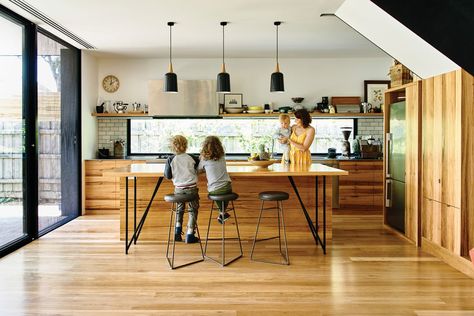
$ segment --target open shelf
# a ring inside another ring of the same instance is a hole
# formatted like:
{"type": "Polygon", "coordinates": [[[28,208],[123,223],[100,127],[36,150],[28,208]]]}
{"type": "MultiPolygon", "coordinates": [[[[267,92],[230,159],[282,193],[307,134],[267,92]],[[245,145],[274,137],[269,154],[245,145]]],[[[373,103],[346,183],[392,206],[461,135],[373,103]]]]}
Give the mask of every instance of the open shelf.
{"type": "Polygon", "coordinates": [[[100,117],[151,117],[146,113],[141,112],[137,113],[132,113],[128,112],[130,113],[94,113],[90,114],[93,116],[100,117]]]}
{"type": "MultiPolygon", "coordinates": [[[[383,113],[310,113],[311,117],[323,118],[326,117],[334,117],[355,118],[383,118],[383,113]]],[[[264,113],[260,114],[222,114],[219,116],[226,117],[240,118],[251,117],[278,117],[281,113],[273,113],[267,114],[264,113]]],[[[295,115],[292,113],[288,113],[293,117],[295,115]]]]}
{"type": "MultiPolygon", "coordinates": [[[[383,113],[310,113],[311,117],[322,118],[383,118],[383,113]]],[[[144,113],[93,113],[90,115],[97,117],[107,118],[108,117],[112,118],[114,117],[120,118],[139,117],[150,118],[154,117],[144,113]]],[[[281,113],[276,113],[264,114],[266,113],[258,114],[220,114],[221,117],[226,118],[261,118],[278,117],[281,113]]],[[[292,118],[294,115],[293,113],[289,113],[292,118]]]]}

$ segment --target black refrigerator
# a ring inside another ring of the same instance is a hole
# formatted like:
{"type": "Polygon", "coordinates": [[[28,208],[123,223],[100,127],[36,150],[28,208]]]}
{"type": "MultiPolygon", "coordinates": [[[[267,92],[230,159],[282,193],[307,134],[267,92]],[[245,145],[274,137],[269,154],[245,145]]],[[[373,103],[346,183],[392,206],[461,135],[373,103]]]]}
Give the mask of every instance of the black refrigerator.
{"type": "Polygon", "coordinates": [[[388,225],[403,233],[405,232],[405,150],[406,138],[405,107],[405,101],[390,104],[390,109],[389,132],[386,136],[387,155],[386,194],[386,199],[385,203],[386,209],[386,220],[388,225]]]}

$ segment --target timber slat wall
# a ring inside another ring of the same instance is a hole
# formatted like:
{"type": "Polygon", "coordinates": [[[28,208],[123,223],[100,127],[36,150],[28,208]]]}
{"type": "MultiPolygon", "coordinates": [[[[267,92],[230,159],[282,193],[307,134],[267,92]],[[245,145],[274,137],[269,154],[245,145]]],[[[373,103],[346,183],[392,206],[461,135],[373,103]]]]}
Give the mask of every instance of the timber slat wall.
{"type": "Polygon", "coordinates": [[[474,247],[473,195],[474,191],[471,183],[474,176],[474,162],[472,157],[474,150],[474,143],[472,139],[473,129],[473,77],[462,69],[427,79],[423,81],[423,175],[422,236],[432,249],[439,246],[438,252],[446,250],[453,255],[467,257],[469,249],[474,247]]]}

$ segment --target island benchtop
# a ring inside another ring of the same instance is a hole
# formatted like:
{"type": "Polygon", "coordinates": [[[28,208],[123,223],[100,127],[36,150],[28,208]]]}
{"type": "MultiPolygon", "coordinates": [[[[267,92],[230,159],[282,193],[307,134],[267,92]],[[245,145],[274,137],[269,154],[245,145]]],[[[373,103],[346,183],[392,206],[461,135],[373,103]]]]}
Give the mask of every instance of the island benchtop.
{"type": "MultiPolygon", "coordinates": [[[[347,171],[327,166],[322,164],[316,163],[305,165],[284,165],[280,163],[275,163],[267,168],[260,168],[252,165],[248,162],[227,162],[227,170],[230,176],[245,176],[249,177],[256,176],[272,177],[277,176],[342,176],[350,174],[347,171]]],[[[148,163],[146,164],[132,164],[126,167],[112,169],[103,171],[103,176],[118,177],[163,177],[165,164],[163,163],[148,163]]]]}

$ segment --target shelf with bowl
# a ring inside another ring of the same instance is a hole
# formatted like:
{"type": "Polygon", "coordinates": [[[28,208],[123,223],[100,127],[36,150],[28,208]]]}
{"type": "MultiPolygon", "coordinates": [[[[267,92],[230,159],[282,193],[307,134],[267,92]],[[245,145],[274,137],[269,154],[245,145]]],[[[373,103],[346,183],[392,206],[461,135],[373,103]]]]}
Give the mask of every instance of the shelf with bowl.
{"type": "MultiPolygon", "coordinates": [[[[313,112],[309,114],[312,116],[310,117],[317,118],[337,117],[344,118],[383,118],[383,113],[325,113],[313,112]]],[[[273,112],[268,114],[264,113],[257,113],[259,114],[251,113],[227,114],[221,114],[222,117],[233,117],[237,118],[250,117],[277,117],[281,114],[277,112],[273,112]]],[[[292,113],[287,113],[292,117],[295,115],[292,113]]]]}
{"type": "Polygon", "coordinates": [[[92,116],[99,117],[150,117],[148,113],[138,112],[127,112],[125,113],[91,113],[92,116]]]}

